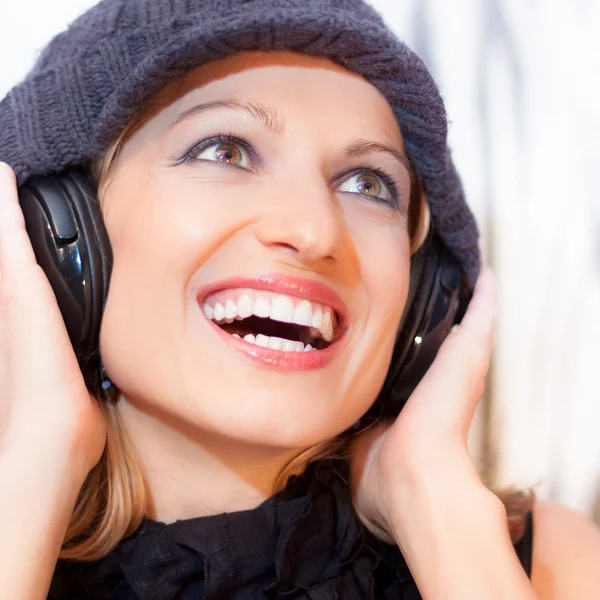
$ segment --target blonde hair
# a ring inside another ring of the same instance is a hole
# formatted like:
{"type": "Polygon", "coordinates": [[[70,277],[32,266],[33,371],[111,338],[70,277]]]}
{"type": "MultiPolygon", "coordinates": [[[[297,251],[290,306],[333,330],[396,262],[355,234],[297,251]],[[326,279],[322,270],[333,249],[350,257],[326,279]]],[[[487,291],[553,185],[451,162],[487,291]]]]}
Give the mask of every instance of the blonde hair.
{"type": "MultiPolygon", "coordinates": [[[[86,561],[97,560],[110,553],[122,539],[132,534],[152,511],[151,494],[139,460],[114,404],[98,399],[107,424],[107,440],[105,449],[99,463],[91,470],[82,487],[69,523],[59,558],[86,561]]],[[[337,437],[307,449],[290,461],[281,472],[274,483],[273,494],[284,488],[290,476],[303,470],[309,463],[317,460],[346,458],[350,439],[337,437]]],[[[411,257],[425,240],[430,225],[430,214],[422,184],[417,176],[413,176],[408,221],[411,257]]],[[[129,124],[111,146],[103,158],[91,166],[98,185],[98,197],[102,200],[111,181],[111,175],[124,144],[150,117],[146,111],[145,116],[129,124]]],[[[513,491],[498,494],[507,509],[509,531],[514,542],[524,534],[525,518],[533,503],[533,496],[513,491]]],[[[356,511],[367,528],[384,541],[395,543],[389,534],[356,511]]]]}

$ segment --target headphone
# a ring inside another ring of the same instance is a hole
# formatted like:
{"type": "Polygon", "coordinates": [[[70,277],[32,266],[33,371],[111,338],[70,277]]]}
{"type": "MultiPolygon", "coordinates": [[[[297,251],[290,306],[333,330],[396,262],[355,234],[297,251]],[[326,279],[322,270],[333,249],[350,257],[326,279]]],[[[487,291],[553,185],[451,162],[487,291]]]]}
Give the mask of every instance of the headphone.
{"type": "MultiPolygon", "coordinates": [[[[101,213],[95,181],[91,174],[81,169],[72,169],[56,175],[36,176],[29,179],[19,188],[19,199],[29,237],[38,263],[44,271],[53,289],[87,387],[93,393],[115,402],[117,390],[106,376],[99,352],[99,332],[108,291],[112,264],[112,250],[101,213]]],[[[364,417],[396,416],[433,361],[441,345],[453,326],[461,321],[473,292],[468,288],[460,264],[445,247],[431,225],[424,242],[411,258],[411,275],[407,303],[397,333],[389,369],[382,388],[374,404],[364,417]]]]}

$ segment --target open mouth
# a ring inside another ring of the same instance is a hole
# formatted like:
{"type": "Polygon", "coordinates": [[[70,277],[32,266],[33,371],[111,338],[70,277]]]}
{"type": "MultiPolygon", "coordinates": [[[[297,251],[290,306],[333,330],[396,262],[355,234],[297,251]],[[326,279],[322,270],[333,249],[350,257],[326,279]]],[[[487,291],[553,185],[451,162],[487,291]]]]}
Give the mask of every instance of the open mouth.
{"type": "Polygon", "coordinates": [[[261,346],[286,351],[299,351],[322,350],[329,346],[331,342],[326,342],[315,328],[279,322],[266,318],[251,316],[239,322],[225,323],[217,323],[223,330],[230,334],[241,338],[248,342],[261,346]]]}
{"type": "Polygon", "coordinates": [[[306,352],[322,350],[330,346],[341,334],[340,317],[332,307],[287,295],[274,293],[263,290],[243,289],[239,288],[220,291],[209,295],[203,302],[203,313],[224,331],[249,343],[263,347],[286,352],[306,352]]]}

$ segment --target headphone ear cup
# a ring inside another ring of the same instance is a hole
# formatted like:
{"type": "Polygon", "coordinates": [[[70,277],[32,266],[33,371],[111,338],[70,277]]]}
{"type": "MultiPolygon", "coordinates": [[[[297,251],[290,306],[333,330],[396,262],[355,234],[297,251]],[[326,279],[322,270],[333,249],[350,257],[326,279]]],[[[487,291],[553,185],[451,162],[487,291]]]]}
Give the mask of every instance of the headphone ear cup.
{"type": "Polygon", "coordinates": [[[112,263],[112,251],[100,209],[95,183],[91,174],[78,170],[72,170],[56,175],[34,177],[25,182],[19,190],[19,199],[24,216],[27,231],[38,263],[44,271],[54,291],[72,344],[88,388],[96,394],[100,394],[101,376],[99,346],[100,325],[108,292],[112,263]]]}

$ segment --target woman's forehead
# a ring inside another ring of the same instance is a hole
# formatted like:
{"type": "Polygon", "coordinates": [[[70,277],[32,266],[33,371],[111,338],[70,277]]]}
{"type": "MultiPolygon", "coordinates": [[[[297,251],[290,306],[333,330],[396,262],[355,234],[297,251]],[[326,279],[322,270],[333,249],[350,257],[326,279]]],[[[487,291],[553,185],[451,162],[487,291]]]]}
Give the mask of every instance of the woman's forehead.
{"type": "Polygon", "coordinates": [[[317,119],[329,113],[335,116],[348,116],[353,122],[385,131],[390,141],[403,146],[403,140],[391,107],[379,90],[361,76],[325,58],[309,56],[291,52],[266,52],[248,51],[226,58],[201,65],[167,86],[155,96],[144,116],[145,123],[158,116],[161,123],[155,123],[160,128],[169,124],[180,115],[200,104],[212,103],[256,105],[261,102],[271,107],[275,113],[285,117],[285,104],[307,102],[314,100],[317,110],[304,112],[304,117],[317,119]]]}

